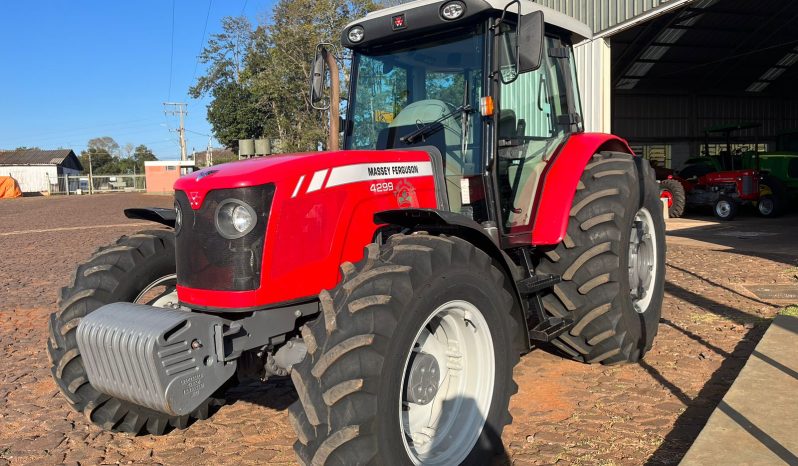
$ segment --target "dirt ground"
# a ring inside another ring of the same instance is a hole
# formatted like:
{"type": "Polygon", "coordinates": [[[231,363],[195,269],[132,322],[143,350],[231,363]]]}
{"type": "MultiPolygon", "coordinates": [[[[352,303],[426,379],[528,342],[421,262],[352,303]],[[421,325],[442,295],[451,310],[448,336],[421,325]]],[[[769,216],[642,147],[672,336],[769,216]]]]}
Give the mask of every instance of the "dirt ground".
{"type": "MultiPolygon", "coordinates": [[[[568,361],[540,349],[523,357],[514,374],[521,389],[510,405],[515,422],[504,431],[506,455],[499,464],[677,464],[736,376],[775,313],[789,302],[760,300],[742,285],[798,284],[798,251],[793,240],[798,234],[798,216],[769,221],[746,217],[721,226],[709,221],[669,220],[666,296],[659,334],[652,350],[641,364],[611,367],[590,366],[568,361]]],[[[23,199],[0,201],[0,452],[0,466],[30,464],[294,464],[292,431],[287,421],[286,408],[296,397],[290,384],[241,386],[228,393],[229,401],[213,418],[161,437],[105,433],[68,408],[51,380],[45,347],[47,315],[54,310],[57,290],[67,282],[75,266],[99,247],[124,234],[151,227],[140,221],[125,219],[120,210],[126,206],[171,206],[171,198],[131,194],[23,199]]]]}

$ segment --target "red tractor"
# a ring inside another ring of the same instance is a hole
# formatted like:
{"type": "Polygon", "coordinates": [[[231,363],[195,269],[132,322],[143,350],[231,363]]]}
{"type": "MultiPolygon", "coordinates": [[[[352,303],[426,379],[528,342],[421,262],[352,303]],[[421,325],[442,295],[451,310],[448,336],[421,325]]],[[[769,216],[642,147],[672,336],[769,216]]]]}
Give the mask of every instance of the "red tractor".
{"type": "MultiPolygon", "coordinates": [[[[342,44],[353,51],[349,100],[343,127],[343,150],[334,150],[339,118],[331,118],[330,151],[259,158],[201,169],[175,182],[175,209],[127,209],[127,217],[150,219],[169,227],[123,237],[78,267],[72,283],[61,291],[58,311],[51,316],[48,347],[55,381],[72,406],[101,428],[138,434],[160,434],[209,416],[223,399],[225,389],[243,378],[291,377],[299,399],[287,410],[297,436],[295,451],[303,464],[485,464],[501,446],[501,431],[511,420],[507,404],[518,388],[512,379],[513,366],[535,345],[549,343],[565,356],[588,363],[612,364],[638,361],[653,346],[663,299],[665,243],[658,189],[652,168],[616,136],[584,133],[571,43],[591,36],[586,25],[529,1],[422,0],[375,12],[349,25],[343,32],[342,44]]],[[[330,95],[329,109],[338,109],[337,89],[326,90],[326,64],[335,65],[326,49],[320,48],[314,67],[313,103],[330,95]]]]}

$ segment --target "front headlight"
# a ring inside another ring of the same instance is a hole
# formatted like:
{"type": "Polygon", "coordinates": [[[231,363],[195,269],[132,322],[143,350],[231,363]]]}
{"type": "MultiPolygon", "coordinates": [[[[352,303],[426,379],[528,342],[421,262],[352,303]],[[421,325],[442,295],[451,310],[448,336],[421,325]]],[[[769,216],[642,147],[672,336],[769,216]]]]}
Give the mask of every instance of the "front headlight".
{"type": "Polygon", "coordinates": [[[175,234],[179,234],[181,230],[182,224],[182,211],[180,207],[179,203],[175,202],[174,204],[176,216],[175,219],[175,234]]]}
{"type": "Polygon", "coordinates": [[[221,236],[227,239],[236,239],[244,236],[253,230],[257,223],[257,217],[253,208],[242,201],[235,199],[228,199],[221,202],[216,210],[215,219],[215,225],[218,232],[221,236]]]}

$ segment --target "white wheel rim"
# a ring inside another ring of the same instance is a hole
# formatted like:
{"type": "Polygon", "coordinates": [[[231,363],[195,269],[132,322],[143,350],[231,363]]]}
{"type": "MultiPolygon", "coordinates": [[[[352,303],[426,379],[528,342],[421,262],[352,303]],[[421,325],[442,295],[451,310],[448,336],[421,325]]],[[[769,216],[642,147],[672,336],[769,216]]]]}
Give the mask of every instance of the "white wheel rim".
{"type": "Polygon", "coordinates": [[[724,200],[720,201],[716,204],[716,211],[720,217],[724,218],[728,216],[730,214],[731,210],[731,206],[729,202],[724,200]]]}
{"type": "Polygon", "coordinates": [[[770,215],[773,211],[773,200],[769,198],[764,198],[759,201],[758,206],[760,213],[764,215],[770,215]]]}
{"type": "Polygon", "coordinates": [[[628,264],[630,291],[633,306],[636,312],[643,313],[648,309],[652,299],[658,267],[657,244],[657,232],[650,212],[645,208],[641,208],[636,214],[632,223],[629,245],[629,259],[628,264]]]}
{"type": "Polygon", "coordinates": [[[176,283],[177,281],[176,274],[171,274],[162,277],[154,281],[145,287],[137,296],[133,301],[133,303],[138,303],[150,291],[159,286],[170,287],[173,289],[169,292],[159,296],[150,302],[142,303],[156,307],[177,307],[178,299],[176,288],[176,283]]]}
{"type": "Polygon", "coordinates": [[[432,312],[420,328],[405,356],[399,398],[399,420],[403,444],[412,463],[416,465],[449,465],[458,464],[465,460],[481,434],[492,402],[495,372],[495,358],[492,338],[486,320],[477,307],[466,301],[456,300],[445,303],[432,312]],[[409,373],[413,368],[408,366],[413,352],[425,353],[434,357],[440,372],[437,392],[427,404],[410,403],[405,392],[409,373]]]}

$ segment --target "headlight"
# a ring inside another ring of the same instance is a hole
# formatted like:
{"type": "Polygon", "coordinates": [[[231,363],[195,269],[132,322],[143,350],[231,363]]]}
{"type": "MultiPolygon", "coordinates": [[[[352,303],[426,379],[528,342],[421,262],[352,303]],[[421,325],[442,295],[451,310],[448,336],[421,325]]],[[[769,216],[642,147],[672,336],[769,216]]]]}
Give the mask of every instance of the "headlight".
{"type": "Polygon", "coordinates": [[[362,41],[364,37],[364,31],[363,27],[358,25],[359,26],[354,26],[349,30],[348,35],[349,40],[353,43],[358,43],[362,41]]]}
{"type": "Polygon", "coordinates": [[[175,220],[175,234],[179,234],[180,231],[182,226],[182,211],[179,204],[176,201],[174,205],[175,207],[175,211],[176,215],[175,220]]]}
{"type": "Polygon", "coordinates": [[[443,18],[447,20],[454,20],[460,18],[464,14],[466,7],[464,3],[460,1],[456,0],[447,3],[443,5],[440,11],[443,18]]]}
{"type": "Polygon", "coordinates": [[[237,199],[228,199],[221,202],[216,210],[215,219],[215,225],[218,232],[221,236],[227,239],[235,239],[240,238],[252,231],[257,223],[257,217],[253,208],[245,203],[237,199]]]}

